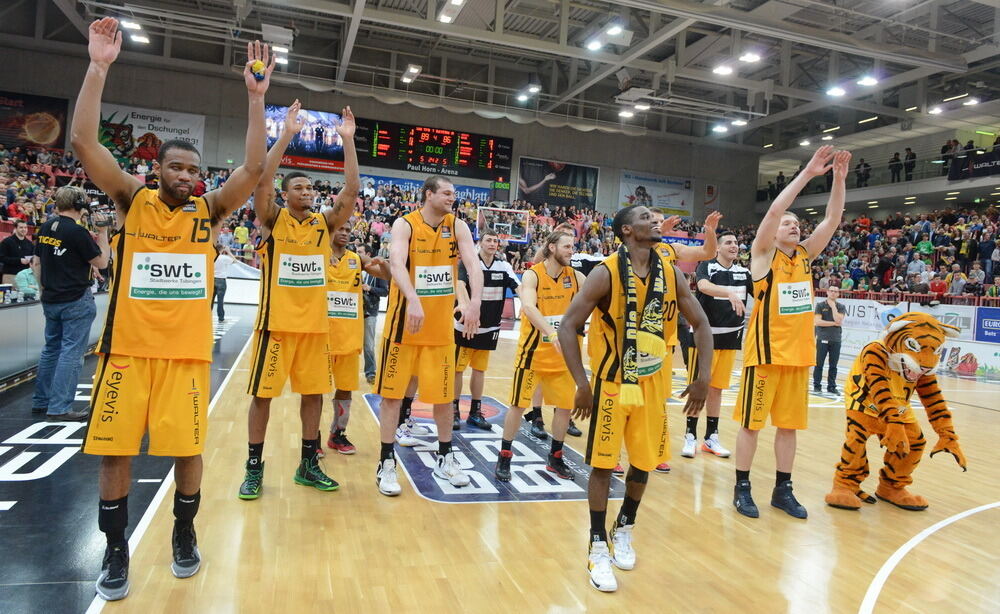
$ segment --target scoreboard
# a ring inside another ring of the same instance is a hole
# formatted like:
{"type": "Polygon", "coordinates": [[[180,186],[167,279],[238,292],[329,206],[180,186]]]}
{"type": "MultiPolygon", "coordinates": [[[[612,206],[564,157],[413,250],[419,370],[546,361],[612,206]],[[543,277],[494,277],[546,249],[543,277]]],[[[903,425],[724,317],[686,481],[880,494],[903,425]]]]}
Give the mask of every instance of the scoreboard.
{"type": "Polygon", "coordinates": [[[356,140],[360,165],[450,176],[491,180],[509,180],[512,160],[512,139],[445,129],[358,118],[356,140]]]}

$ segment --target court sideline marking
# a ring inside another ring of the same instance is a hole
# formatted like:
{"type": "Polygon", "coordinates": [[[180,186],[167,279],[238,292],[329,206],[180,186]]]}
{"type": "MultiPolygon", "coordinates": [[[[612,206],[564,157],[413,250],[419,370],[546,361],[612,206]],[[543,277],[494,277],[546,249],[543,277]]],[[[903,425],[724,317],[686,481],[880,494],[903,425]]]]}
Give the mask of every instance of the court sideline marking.
{"type": "Polygon", "coordinates": [[[905,556],[925,539],[939,530],[966,517],[994,508],[1000,508],[1000,501],[984,505],[956,514],[937,523],[925,529],[912,538],[895,552],[881,567],[869,586],[859,610],[859,614],[872,614],[877,600],[886,581],[897,565],[905,556]]]}
{"type": "MultiPolygon", "coordinates": [[[[174,483],[174,471],[173,466],[164,478],[160,487],[144,513],[129,539],[129,553],[131,558],[167,493],[174,483]]],[[[238,370],[231,367],[210,402],[207,414],[210,416],[218,400],[227,387],[232,375],[238,370]]],[[[99,614],[107,602],[95,594],[93,599],[85,614],[99,614]]],[[[233,363],[234,367],[239,364],[253,339],[253,335],[250,335],[245,344],[233,363]]]]}

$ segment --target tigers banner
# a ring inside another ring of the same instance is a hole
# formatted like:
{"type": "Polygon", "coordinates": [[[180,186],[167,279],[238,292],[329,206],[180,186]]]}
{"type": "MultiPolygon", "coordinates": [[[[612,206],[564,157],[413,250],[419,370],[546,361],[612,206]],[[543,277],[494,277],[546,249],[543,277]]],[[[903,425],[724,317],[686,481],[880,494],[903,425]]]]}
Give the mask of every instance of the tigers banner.
{"type": "Polygon", "coordinates": [[[188,141],[203,153],[205,116],[192,114],[154,110],[124,105],[102,103],[99,140],[121,163],[134,157],[146,160],[155,160],[163,142],[175,139],[188,141]]]}

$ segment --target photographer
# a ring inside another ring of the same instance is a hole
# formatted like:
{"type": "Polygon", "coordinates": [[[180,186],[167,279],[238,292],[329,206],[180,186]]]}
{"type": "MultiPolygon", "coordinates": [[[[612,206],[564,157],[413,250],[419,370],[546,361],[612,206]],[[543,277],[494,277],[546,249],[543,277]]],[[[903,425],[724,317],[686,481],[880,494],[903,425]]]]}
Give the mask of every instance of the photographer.
{"type": "Polygon", "coordinates": [[[108,233],[109,219],[99,213],[91,216],[98,231],[96,242],[89,232],[79,224],[84,210],[88,208],[88,198],[82,189],[67,186],[59,189],[55,196],[55,217],[42,225],[37,234],[37,252],[31,263],[41,291],[41,301],[46,321],[44,346],[39,361],[32,413],[46,413],[49,421],[82,421],[89,415],[86,410],[72,411],[72,404],[84,353],[87,347],[91,326],[96,316],[95,300],[91,291],[91,267],[106,268],[110,255],[108,233]]]}

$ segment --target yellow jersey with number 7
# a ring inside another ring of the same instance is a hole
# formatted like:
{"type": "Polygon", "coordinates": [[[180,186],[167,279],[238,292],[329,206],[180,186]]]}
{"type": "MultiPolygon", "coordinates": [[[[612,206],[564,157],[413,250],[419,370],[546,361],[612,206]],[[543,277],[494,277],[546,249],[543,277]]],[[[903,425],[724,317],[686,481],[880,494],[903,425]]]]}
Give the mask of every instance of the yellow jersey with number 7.
{"type": "Polygon", "coordinates": [[[791,257],[776,248],[767,274],[762,278],[753,282],[754,305],[744,340],[744,367],[761,365],[810,366],[815,365],[816,345],[813,327],[814,315],[811,269],[811,263],[805,246],[797,245],[791,257]]]}

